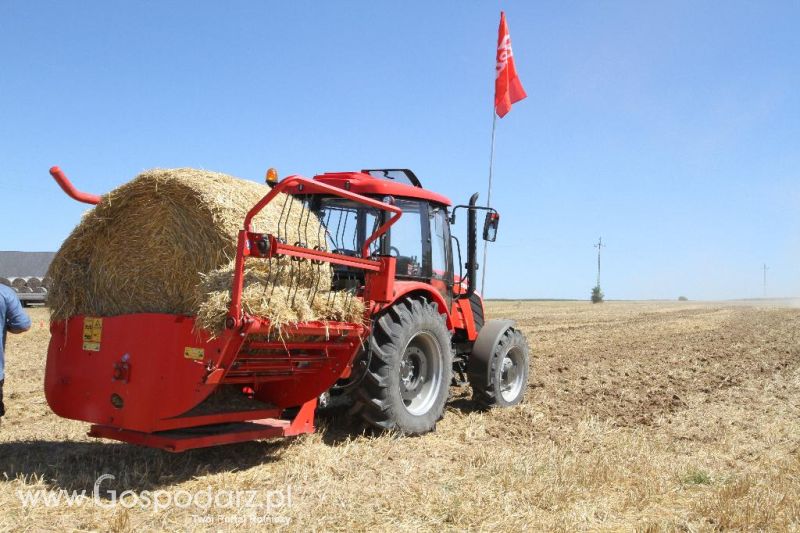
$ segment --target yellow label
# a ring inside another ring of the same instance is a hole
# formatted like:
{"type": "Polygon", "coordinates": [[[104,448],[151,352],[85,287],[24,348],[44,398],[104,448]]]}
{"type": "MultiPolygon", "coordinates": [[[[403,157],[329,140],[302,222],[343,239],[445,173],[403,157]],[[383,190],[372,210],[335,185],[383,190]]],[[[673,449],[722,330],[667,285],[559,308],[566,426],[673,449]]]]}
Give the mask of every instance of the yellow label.
{"type": "Polygon", "coordinates": [[[203,360],[204,356],[204,348],[199,348],[185,347],[184,353],[184,357],[188,359],[195,360],[203,360]]]}
{"type": "Polygon", "coordinates": [[[100,351],[102,332],[102,318],[84,317],[83,336],[83,349],[89,351],[100,351]]]}

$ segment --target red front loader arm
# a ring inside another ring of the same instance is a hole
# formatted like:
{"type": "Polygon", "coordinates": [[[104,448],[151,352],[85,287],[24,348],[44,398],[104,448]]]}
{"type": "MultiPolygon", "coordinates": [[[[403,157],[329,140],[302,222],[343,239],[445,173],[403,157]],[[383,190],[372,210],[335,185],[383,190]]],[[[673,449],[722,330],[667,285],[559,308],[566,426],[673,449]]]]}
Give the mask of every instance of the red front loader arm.
{"type": "Polygon", "coordinates": [[[402,210],[396,206],[386,203],[336,187],[298,176],[289,176],[280,182],[247,213],[244,222],[244,228],[239,234],[230,308],[226,326],[231,329],[241,325],[242,318],[241,297],[243,288],[244,262],[246,257],[270,258],[280,254],[305,260],[321,261],[366,270],[367,276],[364,299],[384,302],[391,300],[395,258],[385,257],[370,259],[369,246],[386,233],[402,214],[402,210]],[[392,214],[391,218],[374,231],[363,245],[360,258],[283,243],[274,236],[251,232],[252,220],[264,207],[277,197],[279,193],[298,195],[324,194],[348,199],[392,214]]]}

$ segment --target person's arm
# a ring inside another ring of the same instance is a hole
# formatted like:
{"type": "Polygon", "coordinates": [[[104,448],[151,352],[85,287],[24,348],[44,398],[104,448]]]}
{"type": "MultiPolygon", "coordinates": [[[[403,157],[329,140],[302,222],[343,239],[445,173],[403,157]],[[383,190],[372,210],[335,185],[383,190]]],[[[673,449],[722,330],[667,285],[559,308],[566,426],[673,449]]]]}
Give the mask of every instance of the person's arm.
{"type": "Polygon", "coordinates": [[[21,333],[30,329],[31,325],[31,321],[27,314],[25,313],[17,296],[13,295],[13,297],[7,298],[6,303],[7,308],[6,315],[6,326],[9,332],[14,333],[21,333]]]}

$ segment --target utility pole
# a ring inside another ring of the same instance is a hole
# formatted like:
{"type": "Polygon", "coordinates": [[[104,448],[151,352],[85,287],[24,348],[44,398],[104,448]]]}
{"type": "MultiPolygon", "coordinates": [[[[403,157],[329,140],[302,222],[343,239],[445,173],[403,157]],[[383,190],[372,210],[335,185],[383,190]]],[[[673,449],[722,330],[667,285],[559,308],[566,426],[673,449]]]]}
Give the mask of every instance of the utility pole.
{"type": "Polygon", "coordinates": [[[600,237],[597,244],[592,245],[598,249],[597,264],[597,286],[600,287],[601,267],[601,248],[606,246],[602,244],[602,237],[600,237]]]}
{"type": "Polygon", "coordinates": [[[766,264],[763,264],[763,297],[766,298],[767,296],[767,272],[768,268],[766,264]]]}

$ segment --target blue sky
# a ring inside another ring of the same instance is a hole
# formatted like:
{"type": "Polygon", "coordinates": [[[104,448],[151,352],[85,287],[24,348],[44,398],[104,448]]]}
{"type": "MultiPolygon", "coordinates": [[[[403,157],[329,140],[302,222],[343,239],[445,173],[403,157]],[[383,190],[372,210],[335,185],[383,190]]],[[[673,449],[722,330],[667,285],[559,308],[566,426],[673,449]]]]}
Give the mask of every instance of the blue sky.
{"type": "Polygon", "coordinates": [[[673,298],[710,299],[761,296],[761,264],[768,263],[770,296],[800,295],[800,4],[796,2],[255,2],[29,2],[0,0],[0,200],[5,210],[0,227],[0,249],[55,250],[77,222],[84,207],[66,198],[48,177],[48,167],[58,163],[80,188],[101,194],[151,167],[199,166],[257,180],[273,165],[283,175],[378,167],[412,167],[426,186],[462,203],[476,190],[485,200],[490,138],[496,34],[500,8],[506,10],[520,76],[529,96],[498,122],[493,203],[502,214],[498,240],[490,249],[486,290],[488,297],[585,298],[595,280],[595,243],[603,235],[603,287],[608,298],[673,298]]]}

